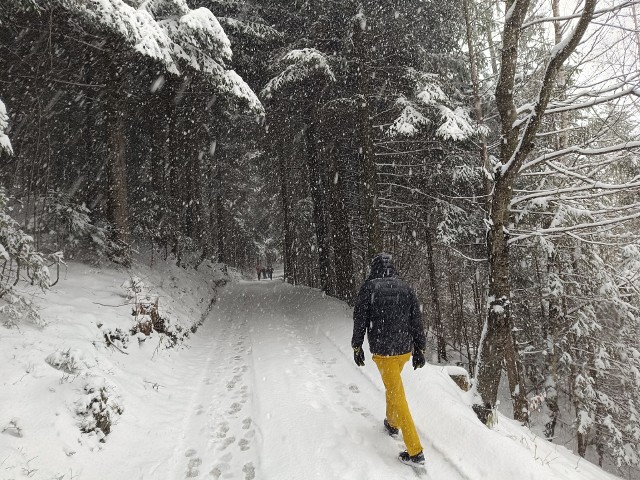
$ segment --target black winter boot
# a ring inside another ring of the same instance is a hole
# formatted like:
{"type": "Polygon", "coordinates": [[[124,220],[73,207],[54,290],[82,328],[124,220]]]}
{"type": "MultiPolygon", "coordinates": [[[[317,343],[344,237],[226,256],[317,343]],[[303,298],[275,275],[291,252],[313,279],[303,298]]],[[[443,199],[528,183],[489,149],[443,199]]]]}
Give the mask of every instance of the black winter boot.
{"type": "Polygon", "coordinates": [[[384,422],[384,426],[387,432],[390,436],[397,436],[399,432],[399,429],[390,425],[385,417],[383,424],[384,422]]]}
{"type": "Polygon", "coordinates": [[[399,459],[404,463],[415,466],[418,465],[424,465],[425,461],[424,455],[422,451],[417,454],[413,456],[410,456],[407,451],[399,453],[399,459]]]}

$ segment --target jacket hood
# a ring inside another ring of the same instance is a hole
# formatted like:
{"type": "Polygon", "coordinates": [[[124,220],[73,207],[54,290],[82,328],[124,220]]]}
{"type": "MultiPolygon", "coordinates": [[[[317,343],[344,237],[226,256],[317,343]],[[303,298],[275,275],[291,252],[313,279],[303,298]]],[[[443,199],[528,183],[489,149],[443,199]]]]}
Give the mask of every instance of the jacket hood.
{"type": "Polygon", "coordinates": [[[371,263],[369,279],[389,277],[393,277],[396,276],[396,272],[394,264],[393,265],[392,255],[387,253],[380,253],[374,257],[371,263]]]}

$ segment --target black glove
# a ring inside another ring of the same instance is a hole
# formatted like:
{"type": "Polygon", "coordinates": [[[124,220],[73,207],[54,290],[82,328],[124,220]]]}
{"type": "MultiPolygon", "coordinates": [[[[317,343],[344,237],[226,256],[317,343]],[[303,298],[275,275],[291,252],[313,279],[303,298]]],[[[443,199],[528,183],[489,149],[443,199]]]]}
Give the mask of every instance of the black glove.
{"type": "Polygon", "coordinates": [[[361,347],[353,347],[354,356],[354,360],[357,366],[364,366],[365,362],[365,357],[364,352],[361,347]]]}
{"type": "Polygon", "coordinates": [[[424,366],[426,362],[424,354],[424,352],[418,349],[415,349],[413,353],[412,362],[414,369],[420,368],[424,367],[424,366]]]}

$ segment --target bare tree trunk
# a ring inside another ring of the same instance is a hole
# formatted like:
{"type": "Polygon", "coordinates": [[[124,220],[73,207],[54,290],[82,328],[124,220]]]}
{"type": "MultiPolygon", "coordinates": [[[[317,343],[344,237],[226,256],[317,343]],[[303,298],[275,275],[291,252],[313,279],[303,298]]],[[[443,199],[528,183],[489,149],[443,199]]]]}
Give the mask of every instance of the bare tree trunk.
{"type": "Polygon", "coordinates": [[[224,175],[224,170],[223,165],[224,161],[223,154],[223,148],[220,141],[216,140],[216,145],[215,160],[216,164],[215,171],[215,181],[216,189],[215,198],[217,253],[217,261],[220,263],[228,263],[229,259],[226,250],[226,241],[227,233],[225,221],[224,194],[223,195],[224,175]]]}
{"type": "Polygon", "coordinates": [[[331,182],[331,194],[329,198],[329,210],[332,228],[331,239],[333,246],[335,270],[335,293],[337,297],[349,303],[353,302],[355,294],[355,287],[353,275],[353,260],[351,231],[349,226],[344,187],[344,173],[338,153],[335,148],[328,152],[331,167],[329,173],[329,178],[331,182]]]}
{"type": "Polygon", "coordinates": [[[437,340],[437,354],[438,364],[442,361],[447,361],[446,343],[444,337],[442,319],[440,307],[440,303],[437,286],[437,281],[435,271],[435,265],[433,255],[432,237],[429,224],[425,232],[426,238],[425,238],[427,249],[427,258],[431,296],[434,314],[434,328],[437,340]]]}
{"type": "Polygon", "coordinates": [[[283,249],[284,271],[284,280],[289,283],[295,283],[293,247],[294,233],[293,220],[291,216],[291,199],[288,159],[288,155],[294,156],[295,142],[291,142],[289,154],[285,149],[284,146],[278,154],[278,158],[281,204],[283,219],[284,241],[283,249]]]}
{"type": "Polygon", "coordinates": [[[365,216],[365,226],[367,242],[367,260],[371,260],[375,255],[383,250],[383,238],[381,225],[377,210],[378,193],[377,174],[374,152],[374,136],[372,122],[371,107],[369,101],[366,62],[366,47],[364,41],[365,31],[357,20],[353,25],[353,34],[352,39],[354,47],[353,51],[358,65],[357,82],[360,120],[359,125],[361,137],[360,148],[360,158],[362,189],[363,193],[365,216]]]}
{"type": "Polygon", "coordinates": [[[320,289],[331,294],[331,286],[329,283],[329,254],[327,236],[327,225],[325,195],[325,180],[326,176],[318,153],[318,142],[316,133],[315,116],[313,112],[309,114],[311,120],[306,127],[305,131],[306,141],[306,149],[309,174],[310,191],[313,202],[313,217],[318,253],[319,271],[317,277],[320,289]]]}
{"type": "Polygon", "coordinates": [[[116,87],[105,103],[105,128],[107,132],[108,178],[109,184],[107,188],[108,208],[109,217],[114,227],[114,238],[125,243],[129,242],[128,194],[126,162],[125,117],[124,107],[118,100],[120,82],[115,82],[116,87]]]}
{"type": "Polygon", "coordinates": [[[368,260],[370,260],[378,253],[382,252],[383,248],[383,239],[381,226],[377,210],[378,191],[377,180],[377,174],[375,161],[373,143],[373,129],[371,123],[371,115],[368,101],[365,99],[362,109],[362,132],[363,136],[362,145],[362,153],[361,158],[364,183],[365,217],[367,233],[367,248],[368,260]]]}
{"type": "Polygon", "coordinates": [[[549,305],[548,328],[546,340],[547,346],[547,352],[546,361],[548,373],[545,383],[545,400],[549,413],[549,419],[545,426],[544,432],[547,439],[552,440],[555,436],[555,429],[560,411],[558,403],[558,362],[559,362],[557,345],[558,339],[558,329],[562,325],[564,316],[559,299],[554,291],[554,286],[551,284],[554,280],[556,273],[555,256],[548,256],[548,273],[547,275],[549,284],[549,305]]]}
{"type": "Polygon", "coordinates": [[[522,363],[516,348],[517,343],[514,337],[513,328],[506,340],[505,357],[505,363],[507,370],[507,376],[509,384],[513,408],[513,415],[515,419],[524,424],[529,424],[529,406],[526,395],[522,363]]]}

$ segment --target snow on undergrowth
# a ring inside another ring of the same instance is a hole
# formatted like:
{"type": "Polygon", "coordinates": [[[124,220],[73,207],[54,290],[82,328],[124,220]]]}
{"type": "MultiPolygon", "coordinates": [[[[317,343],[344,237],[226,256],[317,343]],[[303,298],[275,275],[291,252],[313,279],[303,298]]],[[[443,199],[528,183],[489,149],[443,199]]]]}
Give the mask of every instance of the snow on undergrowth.
{"type": "Polygon", "coordinates": [[[217,265],[204,262],[197,270],[181,268],[169,263],[156,263],[152,268],[140,262],[128,270],[112,266],[96,267],[70,261],[59,283],[44,295],[41,291],[23,292],[23,296],[37,308],[44,326],[25,321],[3,322],[0,314],[0,478],[43,478],[35,474],[43,468],[56,478],[72,478],[75,454],[81,450],[97,452],[109,445],[111,435],[118,431],[123,414],[131,405],[137,413],[145,409],[138,400],[148,391],[156,392],[160,388],[155,373],[158,368],[166,368],[166,360],[189,344],[183,341],[197,329],[215,301],[219,289],[230,277],[217,265]]]}

